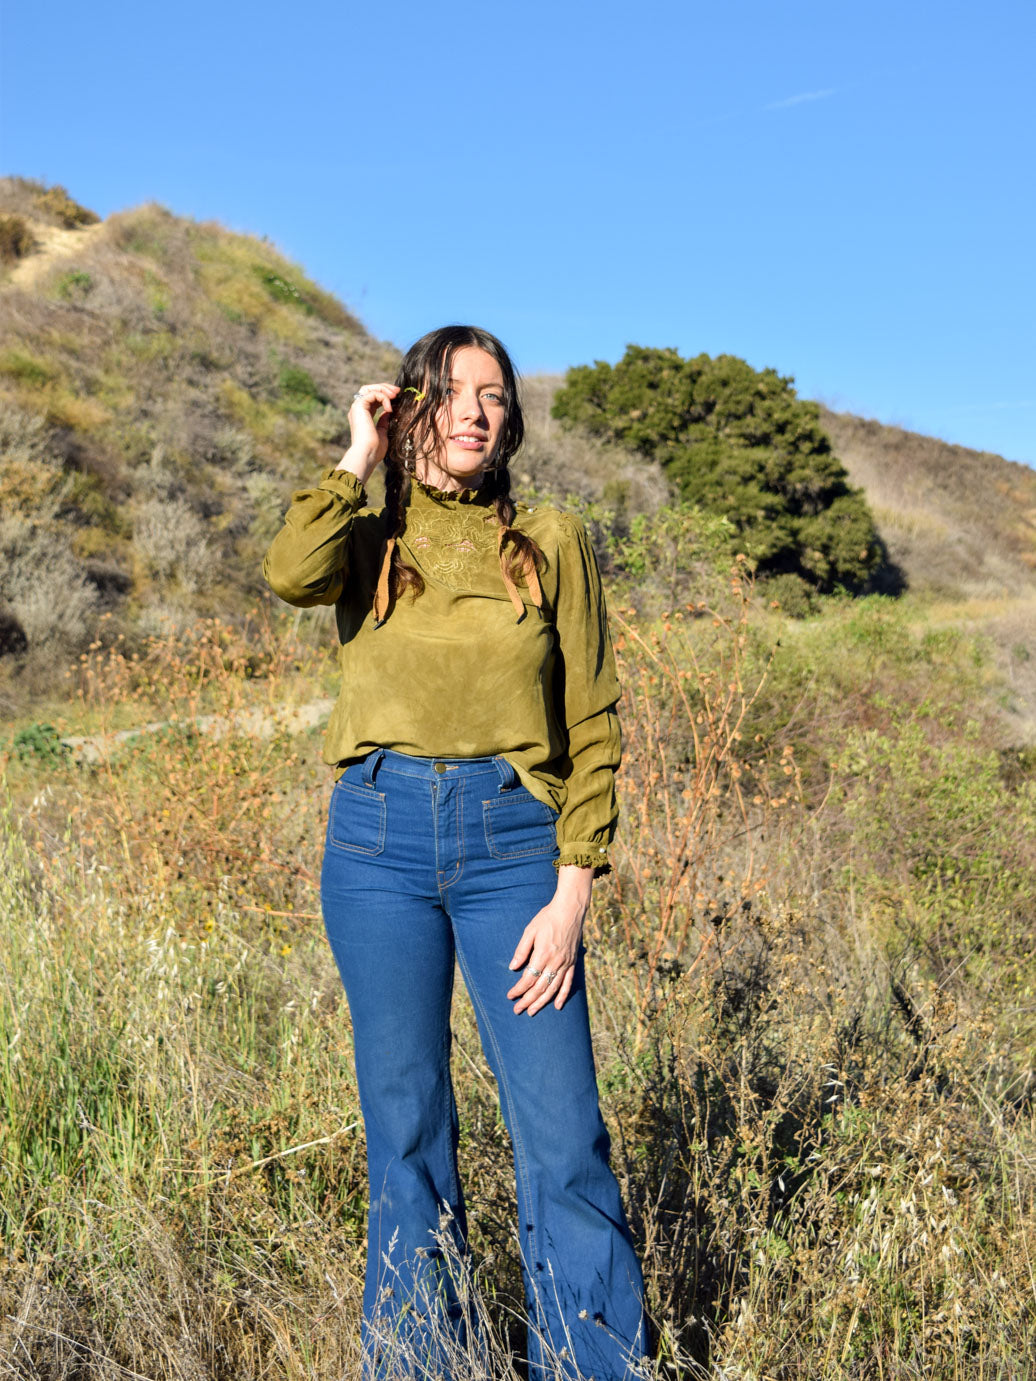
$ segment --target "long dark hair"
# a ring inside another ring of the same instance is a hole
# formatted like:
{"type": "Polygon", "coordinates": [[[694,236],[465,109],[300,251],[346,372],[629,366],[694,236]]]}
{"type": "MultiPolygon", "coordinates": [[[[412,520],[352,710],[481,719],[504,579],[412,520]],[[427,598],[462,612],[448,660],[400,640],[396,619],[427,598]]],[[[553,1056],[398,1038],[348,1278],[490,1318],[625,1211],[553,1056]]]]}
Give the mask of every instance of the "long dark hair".
{"type": "MultiPolygon", "coordinates": [[[[508,573],[513,581],[540,567],[545,557],[532,539],[512,527],[517,512],[510,491],[509,462],[523,443],[524,427],[516,372],[504,345],[491,333],[471,325],[450,325],[430,332],[413,344],[401,362],[395,382],[400,387],[389,422],[385,474],[386,539],[395,538],[404,531],[411,486],[411,473],[405,460],[423,453],[442,454],[446,444],[438,429],[438,415],[446,400],[454,357],[460,348],[475,347],[491,355],[501,370],[504,388],[505,418],[492,467],[483,472],[481,487],[492,500],[498,522],[506,535],[508,573]]],[[[425,588],[421,574],[403,561],[397,546],[392,549],[390,583],[393,600],[409,587],[416,596],[425,588]]]]}

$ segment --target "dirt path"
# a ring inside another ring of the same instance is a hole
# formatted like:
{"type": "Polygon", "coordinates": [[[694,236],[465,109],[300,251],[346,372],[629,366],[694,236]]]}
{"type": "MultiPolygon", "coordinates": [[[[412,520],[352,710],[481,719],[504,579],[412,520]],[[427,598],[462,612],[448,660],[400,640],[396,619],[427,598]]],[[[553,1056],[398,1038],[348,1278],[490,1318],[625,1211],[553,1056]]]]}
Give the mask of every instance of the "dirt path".
{"type": "MultiPolygon", "coordinates": [[[[176,728],[192,728],[209,737],[219,738],[235,731],[260,739],[269,738],[278,732],[301,733],[316,727],[327,720],[334,703],[333,699],[321,699],[298,706],[276,708],[258,707],[241,710],[230,716],[208,715],[191,720],[176,720],[176,728]]],[[[107,759],[122,746],[171,726],[173,721],[149,722],[138,727],[103,735],[66,737],[61,741],[70,749],[75,760],[90,763],[96,763],[107,759]]]]}
{"type": "Polygon", "coordinates": [[[72,229],[57,227],[26,217],[22,217],[30,228],[36,240],[37,248],[14,265],[6,282],[25,290],[33,288],[41,276],[58,259],[78,253],[104,228],[104,222],[72,229]]]}

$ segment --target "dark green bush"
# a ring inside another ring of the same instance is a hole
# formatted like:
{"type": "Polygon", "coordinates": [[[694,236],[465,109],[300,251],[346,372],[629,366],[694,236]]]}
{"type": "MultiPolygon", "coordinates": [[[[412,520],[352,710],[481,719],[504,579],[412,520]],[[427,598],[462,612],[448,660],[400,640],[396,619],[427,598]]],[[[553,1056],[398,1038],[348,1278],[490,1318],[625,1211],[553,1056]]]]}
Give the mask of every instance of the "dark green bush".
{"type": "Polygon", "coordinates": [[[613,367],[604,362],[570,369],[554,400],[553,415],[566,424],[614,440],[663,465],[685,501],[726,517],[733,528],[732,548],[748,556],[761,576],[792,575],[814,591],[863,590],[881,560],[881,549],[864,495],[849,485],[847,474],[820,425],[818,405],[797,398],[791,381],[771,369],[757,371],[735,356],[683,358],[674,350],[629,346],[623,359],[613,367]]]}

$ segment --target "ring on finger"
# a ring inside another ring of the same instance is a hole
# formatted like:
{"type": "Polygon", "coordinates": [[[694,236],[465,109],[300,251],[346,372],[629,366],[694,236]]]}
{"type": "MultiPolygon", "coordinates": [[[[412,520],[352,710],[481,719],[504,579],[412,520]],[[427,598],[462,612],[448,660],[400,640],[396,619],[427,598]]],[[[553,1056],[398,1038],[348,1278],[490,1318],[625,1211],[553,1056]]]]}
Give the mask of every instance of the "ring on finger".
{"type": "Polygon", "coordinates": [[[542,971],[538,970],[534,968],[530,967],[529,972],[537,978],[541,976],[542,971]]]}
{"type": "Polygon", "coordinates": [[[544,973],[550,983],[556,980],[559,975],[553,971],[548,970],[544,973]]]}

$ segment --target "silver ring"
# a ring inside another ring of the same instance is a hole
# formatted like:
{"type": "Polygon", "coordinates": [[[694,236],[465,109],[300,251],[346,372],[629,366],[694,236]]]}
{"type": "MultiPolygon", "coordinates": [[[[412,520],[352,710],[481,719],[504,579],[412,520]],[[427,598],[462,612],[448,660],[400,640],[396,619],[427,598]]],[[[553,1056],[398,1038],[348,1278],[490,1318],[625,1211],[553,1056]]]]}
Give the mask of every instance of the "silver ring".
{"type": "Polygon", "coordinates": [[[553,971],[547,970],[546,975],[549,981],[553,982],[559,975],[553,971]]]}
{"type": "Polygon", "coordinates": [[[534,969],[530,967],[529,972],[533,975],[537,977],[541,976],[542,971],[534,969]]]}

